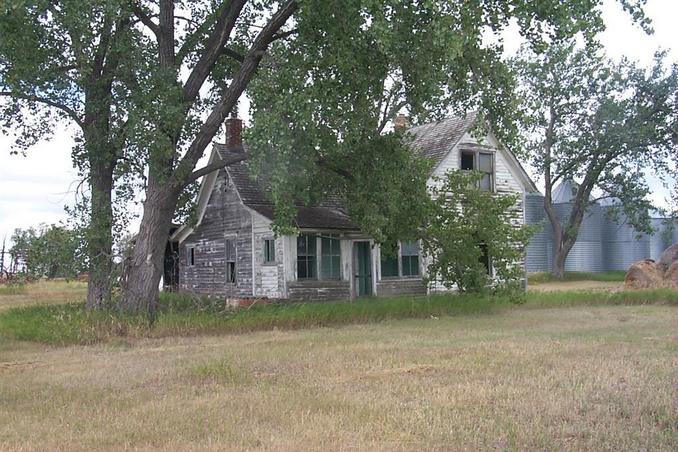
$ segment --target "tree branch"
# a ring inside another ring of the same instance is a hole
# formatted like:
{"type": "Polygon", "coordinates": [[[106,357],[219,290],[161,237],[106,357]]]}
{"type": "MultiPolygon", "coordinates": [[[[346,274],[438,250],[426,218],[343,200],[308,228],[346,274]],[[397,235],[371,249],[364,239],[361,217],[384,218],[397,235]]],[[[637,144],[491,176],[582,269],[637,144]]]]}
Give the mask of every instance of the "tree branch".
{"type": "Polygon", "coordinates": [[[65,105],[55,101],[45,98],[39,96],[22,94],[14,93],[10,91],[0,91],[0,96],[13,97],[26,100],[28,101],[41,103],[59,109],[65,113],[74,120],[79,127],[84,130],[84,123],[75,110],[65,105]]]}
{"type": "Polygon", "coordinates": [[[298,32],[298,28],[295,28],[285,32],[276,33],[271,40],[271,42],[273,42],[290,36],[298,32]]]}
{"type": "Polygon", "coordinates": [[[219,128],[227,114],[231,111],[253,76],[272,38],[298,8],[297,0],[288,0],[271,18],[252,43],[239,70],[222,96],[221,100],[215,105],[175,170],[173,178],[176,185],[183,186],[185,179],[207,147],[219,128]]]}
{"type": "Polygon", "coordinates": [[[200,58],[188,77],[183,89],[186,108],[190,108],[190,106],[198,94],[200,89],[214,66],[224,47],[246,2],[246,0],[233,0],[226,6],[224,6],[214,27],[207,41],[206,47],[200,58]]]}
{"type": "Polygon", "coordinates": [[[183,189],[184,188],[200,178],[213,172],[234,164],[241,162],[248,159],[250,155],[244,154],[239,154],[233,156],[226,159],[220,160],[197,170],[196,170],[189,175],[183,185],[183,189]]]}
{"type": "Polygon", "coordinates": [[[140,4],[133,0],[128,3],[132,11],[139,19],[139,20],[151,30],[157,38],[160,32],[159,26],[152,20],[150,15],[142,8],[140,4]]]}

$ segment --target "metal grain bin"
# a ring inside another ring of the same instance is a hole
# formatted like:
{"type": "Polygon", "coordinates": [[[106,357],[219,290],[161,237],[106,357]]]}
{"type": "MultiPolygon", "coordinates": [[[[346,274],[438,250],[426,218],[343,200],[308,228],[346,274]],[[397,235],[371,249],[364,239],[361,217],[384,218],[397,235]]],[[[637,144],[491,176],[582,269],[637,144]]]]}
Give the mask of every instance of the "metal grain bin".
{"type": "Polygon", "coordinates": [[[540,225],[539,229],[531,238],[526,251],[526,267],[528,272],[545,272],[550,270],[551,264],[552,243],[551,234],[551,226],[543,206],[543,195],[536,193],[527,193],[525,197],[525,212],[526,224],[531,225],[540,225]]]}

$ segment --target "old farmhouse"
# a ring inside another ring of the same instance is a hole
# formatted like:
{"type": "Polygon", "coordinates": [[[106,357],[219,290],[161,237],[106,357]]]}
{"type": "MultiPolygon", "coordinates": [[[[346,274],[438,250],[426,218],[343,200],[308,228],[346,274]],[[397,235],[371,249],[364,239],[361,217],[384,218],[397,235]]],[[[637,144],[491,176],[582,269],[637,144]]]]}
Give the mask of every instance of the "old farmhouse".
{"type": "MultiPolygon", "coordinates": [[[[264,189],[250,177],[246,163],[240,163],[203,177],[198,198],[198,217],[194,226],[184,225],[174,232],[170,240],[179,244],[179,289],[188,292],[236,298],[263,297],[282,299],[343,299],[371,295],[422,294],[437,288],[424,286],[422,278],[426,271],[426,260],[421,254],[418,243],[400,243],[397,258],[382,258],[378,244],[360,231],[338,202],[328,202],[316,207],[299,207],[296,223],[301,235],[275,237],[271,229],[273,205],[265,195],[264,189]]],[[[474,169],[485,173],[480,188],[498,193],[520,193],[522,201],[516,207],[512,221],[521,225],[525,220],[525,194],[537,192],[537,188],[513,154],[499,143],[491,133],[479,140],[471,133],[476,117],[469,114],[466,118],[451,118],[410,128],[413,149],[433,162],[430,183],[452,169],[474,169]]],[[[241,136],[242,121],[232,118],[226,121],[226,143],[213,145],[210,161],[225,158],[229,153],[243,152],[241,136]]]]}

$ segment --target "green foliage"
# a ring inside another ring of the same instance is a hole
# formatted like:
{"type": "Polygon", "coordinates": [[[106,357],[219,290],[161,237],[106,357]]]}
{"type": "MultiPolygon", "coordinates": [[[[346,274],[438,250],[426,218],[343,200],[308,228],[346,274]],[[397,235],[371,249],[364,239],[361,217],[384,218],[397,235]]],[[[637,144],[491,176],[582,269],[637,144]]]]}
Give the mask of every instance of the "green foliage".
{"type": "Polygon", "coordinates": [[[551,222],[560,224],[564,232],[562,241],[566,254],[574,242],[585,211],[596,198],[609,198],[616,201],[615,208],[609,211],[611,216],[622,216],[639,231],[651,232],[649,213],[651,206],[645,174],[651,173],[659,177],[674,176],[670,163],[678,143],[678,107],[675,100],[678,95],[678,64],[669,65],[664,62],[665,53],[657,53],[651,67],[644,69],[627,60],[616,63],[606,58],[597,46],[581,48],[574,41],[556,42],[541,54],[525,49],[514,63],[520,79],[520,94],[524,101],[522,128],[526,153],[530,163],[545,179],[546,200],[549,204],[553,187],[560,182],[570,180],[581,181],[574,198],[572,213],[568,218],[551,217],[551,222]]]}
{"type": "Polygon", "coordinates": [[[9,252],[13,259],[18,257],[23,264],[23,271],[32,277],[62,278],[71,278],[84,271],[88,268],[88,262],[83,235],[80,231],[68,229],[62,226],[52,225],[42,225],[38,228],[16,229],[12,237],[12,246],[9,252]]]}
{"type": "MultiPolygon", "coordinates": [[[[345,301],[314,303],[289,303],[255,306],[248,309],[226,310],[223,303],[214,300],[202,299],[179,294],[162,294],[161,309],[155,322],[151,328],[145,315],[122,315],[119,311],[87,311],[81,303],[61,305],[42,305],[10,309],[0,314],[0,337],[59,345],[90,344],[105,341],[118,341],[122,338],[185,336],[212,334],[237,334],[260,330],[316,328],[411,318],[436,318],[442,316],[490,315],[505,309],[526,309],[590,305],[614,305],[663,304],[678,305],[678,291],[668,289],[617,292],[566,292],[528,293],[524,304],[516,305],[511,296],[488,296],[480,294],[448,294],[414,298],[409,297],[365,299],[353,302],[345,301]]],[[[212,372],[205,369],[206,376],[212,372]]]]}
{"type": "Polygon", "coordinates": [[[297,31],[291,39],[274,42],[255,79],[247,86],[251,102],[252,126],[246,134],[253,160],[251,168],[254,175],[271,186],[270,195],[277,207],[276,229],[288,233],[297,205],[316,203],[338,195],[362,229],[380,241],[412,236],[421,225],[425,200],[426,164],[413,158],[395,134],[388,131],[387,124],[399,111],[408,111],[415,123],[441,117],[452,111],[462,114],[476,108],[506,143],[512,143],[516,132],[513,120],[516,109],[513,78],[501,58],[502,46],[483,44],[483,34],[490,30],[499,32],[515,17],[522,32],[533,44],[543,44],[544,39],[570,35],[585,29],[587,36],[602,27],[598,11],[588,2],[540,2],[538,7],[529,2],[405,2],[398,0],[302,1],[294,18],[297,31]]]}
{"type": "Polygon", "coordinates": [[[480,292],[490,287],[494,290],[517,290],[525,273],[521,264],[525,247],[533,230],[510,217],[518,199],[517,195],[501,195],[477,189],[481,174],[464,171],[452,171],[447,173],[433,190],[430,215],[424,231],[423,248],[430,261],[427,278],[429,282],[439,281],[448,288],[456,287],[460,292],[480,292]]]}

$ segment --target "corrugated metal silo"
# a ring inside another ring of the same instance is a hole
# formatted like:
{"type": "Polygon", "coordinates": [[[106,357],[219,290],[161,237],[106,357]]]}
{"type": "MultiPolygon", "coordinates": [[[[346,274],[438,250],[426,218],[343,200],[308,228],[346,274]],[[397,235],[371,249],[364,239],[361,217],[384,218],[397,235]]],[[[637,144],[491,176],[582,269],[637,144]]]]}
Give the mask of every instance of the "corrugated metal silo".
{"type": "Polygon", "coordinates": [[[651,239],[649,235],[644,233],[639,234],[633,226],[628,223],[628,218],[621,212],[616,219],[609,217],[605,214],[612,206],[606,206],[602,208],[602,214],[604,218],[605,227],[603,235],[603,245],[605,252],[606,270],[626,270],[636,261],[649,258],[651,254],[651,239]]]}
{"type": "MultiPolygon", "coordinates": [[[[602,236],[602,218],[600,206],[594,205],[589,208],[585,214],[578,232],[577,240],[570,252],[566,261],[565,270],[569,272],[599,272],[604,270],[603,259],[602,236]]],[[[554,208],[563,221],[566,222],[572,210],[573,206],[570,202],[556,205],[554,208]]]]}
{"type": "Polygon", "coordinates": [[[543,195],[536,193],[527,193],[525,197],[525,211],[526,223],[529,225],[541,225],[539,229],[531,238],[526,251],[526,266],[528,272],[542,272],[549,271],[551,264],[552,242],[550,235],[551,227],[545,212],[543,205],[543,195]]]}

